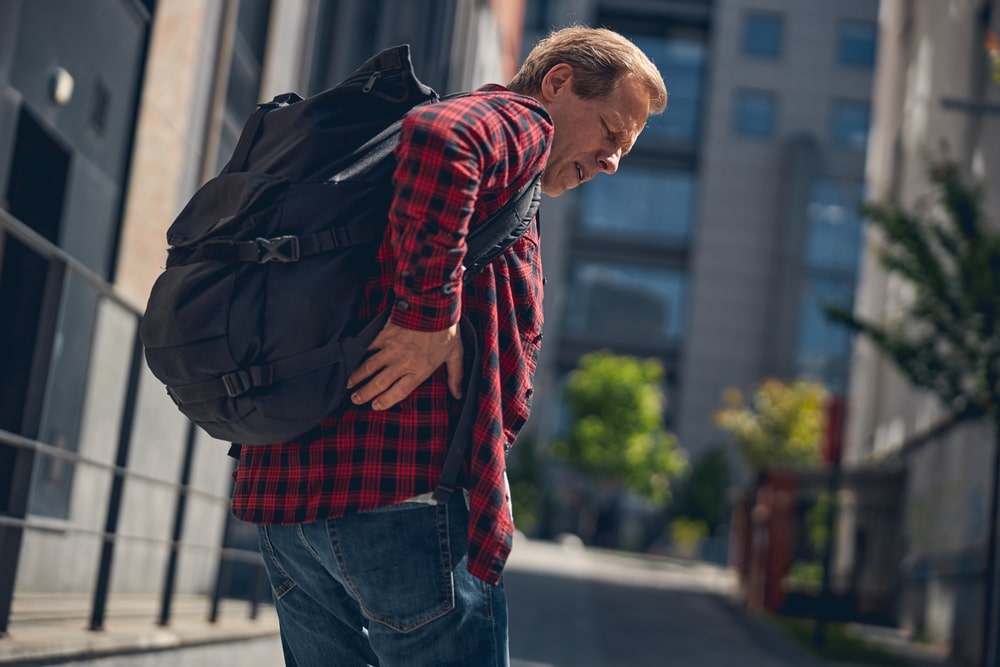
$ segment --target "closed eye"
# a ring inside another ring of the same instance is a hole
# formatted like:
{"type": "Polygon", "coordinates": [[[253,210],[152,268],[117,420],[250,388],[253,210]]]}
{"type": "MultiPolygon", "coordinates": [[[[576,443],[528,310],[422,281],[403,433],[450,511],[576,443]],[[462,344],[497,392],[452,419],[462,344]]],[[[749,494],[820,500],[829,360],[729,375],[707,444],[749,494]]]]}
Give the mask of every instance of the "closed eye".
{"type": "Polygon", "coordinates": [[[625,132],[613,132],[605,120],[602,116],[601,121],[607,138],[615,143],[622,151],[622,156],[628,155],[631,149],[628,139],[625,132]]]}

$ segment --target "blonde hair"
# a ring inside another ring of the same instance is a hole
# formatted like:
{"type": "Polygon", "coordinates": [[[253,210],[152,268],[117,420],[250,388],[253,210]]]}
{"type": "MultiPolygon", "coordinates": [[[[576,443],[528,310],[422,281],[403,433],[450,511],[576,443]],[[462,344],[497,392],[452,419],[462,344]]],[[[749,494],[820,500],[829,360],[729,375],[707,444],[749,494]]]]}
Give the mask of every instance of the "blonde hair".
{"type": "Polygon", "coordinates": [[[586,99],[605,97],[612,93],[621,79],[630,75],[635,77],[650,95],[650,114],[659,114],[666,108],[667,90],[658,69],[636,45],[621,35],[608,29],[574,26],[554,31],[534,47],[509,85],[510,90],[524,94],[536,94],[540,92],[543,78],[552,67],[561,63],[571,65],[574,73],[572,89],[575,94],[586,99]]]}

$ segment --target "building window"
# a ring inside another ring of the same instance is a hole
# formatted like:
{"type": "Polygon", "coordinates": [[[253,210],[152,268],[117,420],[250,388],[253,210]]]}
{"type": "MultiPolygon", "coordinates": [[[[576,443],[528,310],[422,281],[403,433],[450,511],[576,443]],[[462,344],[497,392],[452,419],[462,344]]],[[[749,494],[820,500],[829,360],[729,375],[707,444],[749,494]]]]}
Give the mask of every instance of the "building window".
{"type": "Polygon", "coordinates": [[[799,328],[799,342],[797,352],[797,367],[802,376],[822,383],[834,394],[843,394],[847,391],[850,354],[850,335],[847,328],[828,319],[824,308],[835,305],[850,310],[853,303],[855,284],[853,279],[813,275],[804,280],[800,297],[799,328]]]}
{"type": "Polygon", "coordinates": [[[870,105],[866,102],[846,100],[833,100],[831,115],[831,132],[834,143],[862,150],[866,147],[870,121],[870,105]]]}
{"type": "Polygon", "coordinates": [[[742,90],[736,93],[734,120],[734,130],[741,135],[764,137],[774,134],[775,98],[774,94],[764,91],[742,90]]]}
{"type": "Polygon", "coordinates": [[[674,171],[633,165],[610,178],[598,178],[582,190],[583,199],[581,220],[584,229],[589,232],[629,238],[633,240],[650,240],[683,241],[688,238],[694,216],[696,185],[694,174],[690,172],[674,171]]]}
{"type": "Polygon", "coordinates": [[[850,338],[848,329],[826,318],[825,307],[833,305],[852,310],[864,223],[860,210],[863,199],[863,186],[860,182],[819,178],[812,186],[810,202],[806,213],[808,228],[804,277],[800,297],[797,365],[799,373],[824,384],[835,393],[846,392],[850,355],[850,338]]]}
{"type": "Polygon", "coordinates": [[[655,137],[672,140],[696,140],[700,129],[701,103],[705,63],[705,34],[694,31],[679,31],[673,30],[662,36],[627,34],[629,38],[647,54],[660,70],[669,91],[669,112],[650,117],[647,126],[639,141],[646,137],[655,137]]]}
{"type": "Polygon", "coordinates": [[[866,22],[842,21],[838,28],[838,35],[837,58],[839,63],[851,66],[870,67],[874,65],[876,55],[877,29],[875,24],[866,22]]]}
{"type": "Polygon", "coordinates": [[[234,151],[244,124],[255,109],[258,102],[271,4],[270,0],[241,0],[238,10],[232,56],[228,76],[223,118],[214,173],[219,173],[228,161],[234,151]]]}
{"type": "Polygon", "coordinates": [[[592,261],[582,261],[576,268],[569,303],[569,311],[565,320],[567,333],[575,337],[602,344],[670,345],[680,343],[684,328],[683,318],[687,276],[680,272],[649,267],[592,261]]]}
{"type": "Polygon", "coordinates": [[[783,21],[781,15],[775,13],[759,12],[749,12],[744,15],[742,48],[745,54],[766,57],[777,57],[781,54],[782,44],[783,21]]]}
{"type": "Polygon", "coordinates": [[[863,200],[863,189],[861,184],[855,181],[845,182],[828,179],[820,179],[813,185],[811,200],[807,212],[809,229],[806,254],[807,264],[810,268],[845,272],[853,276],[857,270],[862,241],[863,219],[860,210],[863,200]]]}

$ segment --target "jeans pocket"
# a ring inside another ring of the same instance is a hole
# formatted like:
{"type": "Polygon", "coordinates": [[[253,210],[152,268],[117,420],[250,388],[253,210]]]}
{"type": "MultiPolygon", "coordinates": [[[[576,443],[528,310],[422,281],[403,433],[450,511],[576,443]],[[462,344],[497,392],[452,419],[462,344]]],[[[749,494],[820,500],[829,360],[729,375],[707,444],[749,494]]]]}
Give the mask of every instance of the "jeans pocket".
{"type": "Polygon", "coordinates": [[[258,525],[258,542],[264,565],[273,594],[276,600],[281,598],[294,588],[296,584],[279,562],[268,529],[267,525],[258,525]]]}
{"type": "Polygon", "coordinates": [[[452,563],[448,535],[448,506],[419,503],[404,503],[337,519],[328,523],[330,538],[344,581],[357,599],[364,614],[370,619],[401,632],[409,632],[446,614],[454,608],[454,591],[451,571],[452,563]]]}

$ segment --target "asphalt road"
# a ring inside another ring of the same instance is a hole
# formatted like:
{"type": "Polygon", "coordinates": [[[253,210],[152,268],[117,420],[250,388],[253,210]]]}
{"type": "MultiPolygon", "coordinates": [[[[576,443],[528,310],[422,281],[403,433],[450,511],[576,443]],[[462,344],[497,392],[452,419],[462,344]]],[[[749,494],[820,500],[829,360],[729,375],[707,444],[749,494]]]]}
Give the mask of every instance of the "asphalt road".
{"type": "Polygon", "coordinates": [[[817,663],[784,638],[763,631],[757,620],[748,618],[726,598],[734,583],[729,572],[713,566],[587,550],[579,546],[518,540],[504,576],[510,614],[510,648],[513,667],[801,667],[817,663]]]}

